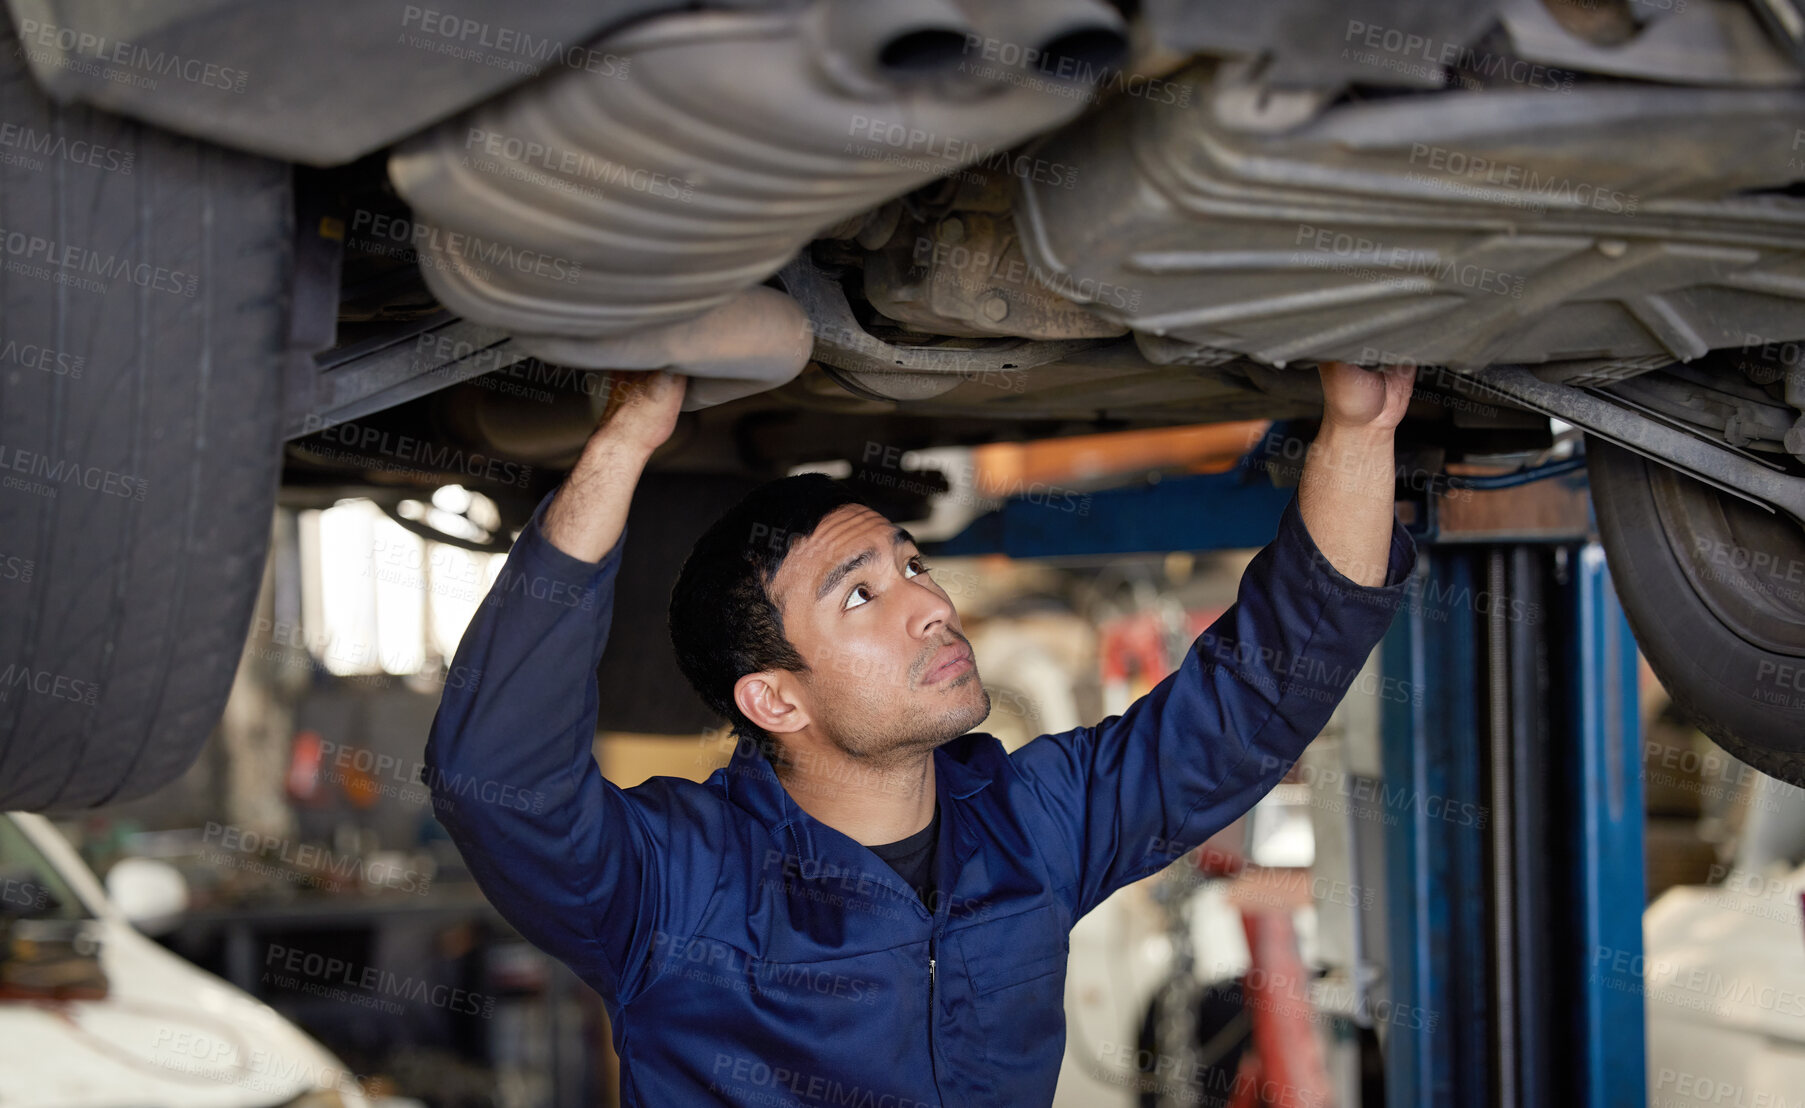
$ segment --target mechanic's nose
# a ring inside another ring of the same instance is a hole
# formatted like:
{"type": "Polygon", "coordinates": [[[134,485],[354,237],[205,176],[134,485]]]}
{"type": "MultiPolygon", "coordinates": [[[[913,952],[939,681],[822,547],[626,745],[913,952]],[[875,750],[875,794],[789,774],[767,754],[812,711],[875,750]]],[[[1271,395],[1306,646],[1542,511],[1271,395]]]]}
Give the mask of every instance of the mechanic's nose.
{"type": "Polygon", "coordinates": [[[916,582],[919,594],[915,601],[916,606],[911,613],[911,631],[918,637],[925,637],[933,633],[937,624],[946,627],[956,627],[956,612],[949,598],[939,589],[929,584],[916,582]]]}

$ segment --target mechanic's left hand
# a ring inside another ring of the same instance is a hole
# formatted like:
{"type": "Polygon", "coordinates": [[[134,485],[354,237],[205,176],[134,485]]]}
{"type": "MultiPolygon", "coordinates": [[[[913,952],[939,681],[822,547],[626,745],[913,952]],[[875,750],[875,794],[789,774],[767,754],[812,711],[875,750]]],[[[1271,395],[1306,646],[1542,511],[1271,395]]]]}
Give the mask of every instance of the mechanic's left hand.
{"type": "Polygon", "coordinates": [[[1324,427],[1335,426],[1349,429],[1390,430],[1395,428],[1404,416],[1411,395],[1416,372],[1415,365],[1388,366],[1372,370],[1341,362],[1322,362],[1319,367],[1324,397],[1324,427]]]}

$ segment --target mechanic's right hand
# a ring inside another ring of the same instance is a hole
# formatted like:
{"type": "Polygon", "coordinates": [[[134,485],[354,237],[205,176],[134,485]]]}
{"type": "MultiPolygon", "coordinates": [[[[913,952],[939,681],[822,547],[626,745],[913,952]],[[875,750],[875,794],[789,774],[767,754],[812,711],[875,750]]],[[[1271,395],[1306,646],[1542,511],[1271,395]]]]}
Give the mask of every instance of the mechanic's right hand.
{"type": "Polygon", "coordinates": [[[648,372],[618,371],[610,373],[610,399],[590,443],[631,448],[648,454],[668,439],[674,429],[689,378],[666,370],[648,372]]]}

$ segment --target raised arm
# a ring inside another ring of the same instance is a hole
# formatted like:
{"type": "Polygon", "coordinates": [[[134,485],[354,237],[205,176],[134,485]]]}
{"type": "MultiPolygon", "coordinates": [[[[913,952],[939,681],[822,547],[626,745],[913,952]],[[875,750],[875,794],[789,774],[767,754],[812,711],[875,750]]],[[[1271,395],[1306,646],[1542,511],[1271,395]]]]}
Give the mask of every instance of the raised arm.
{"type": "Polygon", "coordinates": [[[1388,565],[1388,548],[1394,522],[1394,431],[1405,413],[1415,377],[1415,366],[1397,366],[1374,371],[1331,361],[1319,367],[1325,400],[1323,421],[1305,463],[1297,495],[1302,519],[1317,547],[1336,570],[1360,586],[1382,585],[1388,565]]]}
{"type": "MultiPolygon", "coordinates": [[[[1049,854],[1076,917],[1089,911],[1116,889],[1157,871],[1243,814],[1274,786],[1325,724],[1395,615],[1415,560],[1414,544],[1393,516],[1392,432],[1409,396],[1411,370],[1396,373],[1324,367],[1325,423],[1308,460],[1299,493],[1281,516],[1277,536],[1255,556],[1244,573],[1235,603],[1194,641],[1178,668],[1121,713],[1096,725],[1038,737],[1011,754],[1013,763],[1046,819],[1035,838],[1060,847],[1049,854]]],[[[1382,697],[1410,696],[1409,686],[1381,681],[1369,691],[1382,697]]]]}
{"type": "Polygon", "coordinates": [[[652,452],[669,437],[677,418],[688,379],[663,371],[618,378],[602,421],[589,440],[578,463],[555,494],[543,517],[544,536],[559,550],[580,561],[597,562],[616,545],[623,532],[633,491],[652,452]]]}
{"type": "Polygon", "coordinates": [[[608,639],[614,586],[632,493],[652,452],[671,433],[686,379],[650,373],[621,388],[565,483],[537,509],[459,645],[453,672],[475,677],[445,691],[426,746],[425,761],[435,809],[491,903],[524,935],[610,995],[632,990],[655,933],[681,905],[682,894],[664,875],[697,868],[696,860],[671,856],[696,847],[690,838],[672,842],[673,811],[638,799],[604,780],[592,755],[598,704],[595,672],[608,639]]]}

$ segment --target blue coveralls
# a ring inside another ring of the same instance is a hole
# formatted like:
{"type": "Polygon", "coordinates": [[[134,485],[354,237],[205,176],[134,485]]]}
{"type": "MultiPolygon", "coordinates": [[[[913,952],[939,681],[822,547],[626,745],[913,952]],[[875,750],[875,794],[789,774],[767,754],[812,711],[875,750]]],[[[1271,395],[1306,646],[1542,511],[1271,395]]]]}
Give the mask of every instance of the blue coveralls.
{"type": "Polygon", "coordinates": [[[622,540],[596,564],[553,548],[539,527],[549,496],[526,527],[461,642],[425,754],[436,809],[488,898],[526,938],[565,963],[604,997],[621,1063],[623,1103],[650,1108],[711,1104],[832,1106],[1043,1105],[1051,1102],[1064,1048],[1063,994],[1070,928],[1115,890],[1157,871],[1244,813],[1285,774],[1343,697],[1398,608],[1417,554],[1409,536],[1394,521],[1385,586],[1359,587],[1329,565],[1305,529],[1294,497],[1270,543],[1247,566],[1235,604],[1194,641],[1179,667],[1117,717],[1030,741],[1011,754],[990,734],[968,733],[933,752],[941,819],[932,910],[873,852],[799,809],[749,742],[703,783],[661,776],[625,791],[604,780],[592,755],[598,705],[595,673],[607,639],[622,540]]]}

